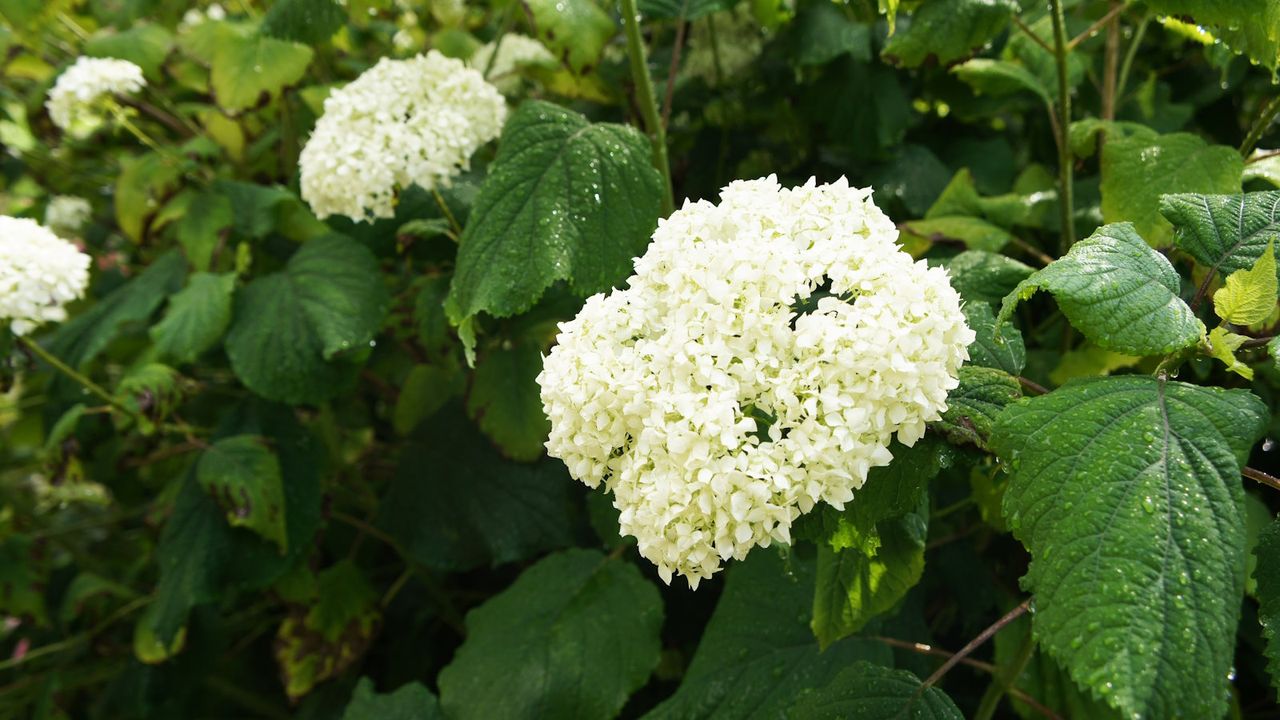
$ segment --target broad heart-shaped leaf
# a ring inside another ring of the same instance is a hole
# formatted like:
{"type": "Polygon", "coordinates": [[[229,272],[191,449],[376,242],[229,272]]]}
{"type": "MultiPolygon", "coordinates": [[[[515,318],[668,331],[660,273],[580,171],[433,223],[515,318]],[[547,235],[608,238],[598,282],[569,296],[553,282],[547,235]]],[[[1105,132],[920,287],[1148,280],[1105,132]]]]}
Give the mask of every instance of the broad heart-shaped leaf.
{"type": "Polygon", "coordinates": [[[94,303],[88,310],[59,327],[49,342],[49,350],[73,368],[80,368],[94,359],[129,325],[146,321],[170,293],[181,287],[186,271],[185,263],[180,253],[171,251],[158,258],[145,270],[135,278],[94,303]]]}
{"type": "Polygon", "coordinates": [[[500,318],[528,310],[556,280],[567,280],[577,293],[584,296],[607,290],[629,274],[634,256],[642,253],[657,222],[662,192],[660,178],[650,164],[648,141],[634,129],[614,124],[592,124],[579,114],[545,102],[531,101],[523,103],[507,122],[490,176],[480,190],[460,243],[454,277],[445,310],[456,325],[481,311],[500,318]]]}
{"type": "Polygon", "coordinates": [[[933,423],[933,427],[939,430],[953,443],[972,443],[985,449],[997,416],[1007,406],[1022,396],[1020,384],[1017,380],[1004,371],[985,367],[963,366],[958,373],[960,385],[948,395],[947,408],[940,421],[933,423]]]}
{"type": "Polygon", "coordinates": [[[379,694],[375,690],[373,681],[368,677],[363,677],[357,684],[352,697],[344,711],[341,720],[446,720],[441,711],[436,696],[420,683],[410,682],[389,693],[379,694]]]}
{"type": "Polygon", "coordinates": [[[1073,326],[1099,347],[1133,355],[1156,355],[1168,353],[1197,343],[1206,330],[1203,324],[1180,297],[1180,278],[1168,260],[1145,243],[1129,222],[1103,226],[1087,239],[1074,244],[1068,254],[1024,280],[1004,300],[996,321],[1003,322],[1009,318],[1017,304],[1040,290],[1047,290],[1055,296],[1061,309],[1073,326]]]}
{"type": "Polygon", "coordinates": [[[1266,407],[1247,391],[1201,387],[1142,376],[1078,379],[1053,392],[1010,406],[999,416],[990,443],[1012,473],[1003,504],[1012,532],[1031,552],[1032,562],[1023,582],[1037,603],[1033,626],[1037,641],[1079,681],[1126,714],[1154,717],[1220,717],[1226,712],[1227,676],[1232,662],[1245,570],[1243,503],[1240,468],[1268,419],[1266,407]]]}
{"type": "Polygon", "coordinates": [[[220,34],[212,55],[210,80],[217,104],[232,115],[254,107],[280,92],[284,88],[301,80],[313,56],[313,50],[306,45],[268,37],[262,34],[237,29],[220,34]]]}
{"type": "Polygon", "coordinates": [[[1034,272],[1033,268],[1011,258],[997,253],[975,250],[967,250],[942,263],[949,273],[952,285],[965,301],[971,303],[998,303],[1024,280],[1034,272]]]}
{"type": "Polygon", "coordinates": [[[122,32],[107,31],[97,33],[85,43],[84,49],[85,55],[92,57],[103,57],[124,59],[134,63],[141,68],[148,79],[155,80],[160,78],[161,67],[173,46],[173,36],[169,31],[158,25],[141,22],[122,32]]]}
{"type": "Polygon", "coordinates": [[[370,643],[381,619],[377,595],[354,562],[347,559],[319,573],[316,579],[316,594],[308,606],[294,608],[278,628],[274,649],[289,698],[295,701],[318,684],[339,674],[362,656],[370,643]]]}
{"type": "Polygon", "coordinates": [[[529,0],[526,6],[533,17],[533,23],[542,41],[576,73],[587,72],[599,64],[604,47],[617,32],[618,26],[609,13],[604,11],[595,0],[529,0]]]}
{"type": "Polygon", "coordinates": [[[1259,603],[1258,613],[1266,643],[1267,665],[1273,687],[1280,688],[1280,519],[1271,522],[1259,537],[1255,552],[1257,560],[1254,575],[1257,585],[1257,595],[1259,603]]]}
{"type": "Polygon", "coordinates": [[[257,590],[267,586],[313,551],[313,540],[321,519],[321,492],[317,460],[323,452],[311,434],[298,423],[291,409],[253,399],[229,415],[218,435],[261,435],[269,438],[277,452],[283,484],[289,553],[282,557],[279,547],[244,529],[229,527],[218,504],[199,486],[194,467],[184,479],[162,533],[157,551],[160,578],[154,601],[135,626],[134,650],[143,662],[161,662],[182,649],[187,617],[193,607],[227,596],[229,591],[257,590]]]}
{"type": "Polygon", "coordinates": [[[150,333],[158,352],[180,364],[192,362],[205,351],[216,345],[230,324],[232,312],[232,300],[236,278],[235,273],[215,274],[201,272],[192,274],[185,288],[170,297],[168,308],[162,320],[151,328],[150,333]]]}
{"type": "Polygon", "coordinates": [[[1170,224],[1160,214],[1161,195],[1176,193],[1239,193],[1242,180],[1243,160],[1235,149],[1224,146],[1210,145],[1198,136],[1187,133],[1162,135],[1141,132],[1130,135],[1110,134],[1102,152],[1101,169],[1102,212],[1104,222],[1132,221],[1140,235],[1156,248],[1170,245],[1173,233],[1170,224]]]}
{"type": "Polygon", "coordinates": [[[523,572],[511,586],[466,615],[466,640],[438,677],[442,709],[453,720],[504,718],[614,718],[632,692],[644,685],[659,659],[663,606],[656,588],[631,564],[593,550],[571,549],[547,556],[523,572]]]}
{"type": "Polygon", "coordinates": [[[964,716],[949,697],[937,687],[923,689],[921,681],[912,673],[866,662],[858,662],[842,671],[824,686],[802,695],[787,717],[800,720],[963,720],[964,716]]]}
{"type": "Polygon", "coordinates": [[[463,413],[457,401],[431,416],[418,427],[402,451],[397,474],[380,505],[378,524],[399,541],[414,559],[435,570],[461,570],[521,560],[572,543],[572,482],[561,461],[544,458],[533,466],[503,460],[463,413]]]}
{"type": "Polygon", "coordinates": [[[1211,26],[1213,34],[1235,50],[1246,54],[1254,61],[1274,71],[1280,64],[1280,6],[1269,0],[1148,0],[1144,3],[1151,11],[1178,17],[1190,17],[1198,24],[1211,26]]]}
{"type": "Polygon", "coordinates": [[[290,259],[283,271],[255,279],[238,293],[233,324],[224,344],[234,372],[251,390],[266,398],[295,404],[321,402],[337,394],[351,367],[337,356],[366,346],[379,329],[390,301],[376,260],[366,248],[345,237],[333,235],[306,242],[290,259]]]}
{"type": "Polygon", "coordinates": [[[1262,255],[1268,244],[1280,238],[1280,190],[1242,194],[1216,195],[1182,194],[1161,197],[1160,212],[1175,226],[1175,245],[1190,254],[1204,266],[1224,275],[1252,267],[1262,255]]]}
{"type": "Polygon", "coordinates": [[[467,401],[468,412],[482,430],[510,458],[521,461],[532,461],[541,456],[551,426],[543,410],[536,378],[542,367],[542,357],[538,348],[528,344],[520,344],[509,348],[499,348],[480,358],[476,366],[467,401]]]}
{"type": "Polygon", "coordinates": [[[217,441],[202,454],[197,464],[196,477],[201,486],[212,495],[225,512],[227,520],[232,526],[244,527],[277,544],[282,553],[288,551],[282,478],[278,461],[262,437],[250,435],[238,435],[217,441]]]}
{"type": "Polygon", "coordinates": [[[1238,325],[1250,325],[1261,323],[1275,311],[1278,290],[1276,261],[1272,239],[1252,268],[1237,270],[1227,277],[1223,287],[1216,291],[1213,297],[1215,311],[1224,321],[1238,325]]]}
{"type": "Polygon", "coordinates": [[[317,44],[325,42],[347,22],[347,10],[333,0],[275,0],[263,20],[260,31],[267,36],[309,44],[317,44]]]}
{"type": "Polygon", "coordinates": [[[969,365],[998,369],[1012,375],[1019,375],[1025,366],[1026,358],[1025,346],[1021,332],[1009,321],[1002,322],[997,338],[995,315],[989,304],[982,302],[966,302],[962,309],[966,317],[966,322],[975,333],[975,339],[969,346],[969,365]]]}
{"type": "Polygon", "coordinates": [[[909,23],[900,23],[895,32],[885,44],[881,54],[889,62],[912,68],[930,61],[943,66],[970,56],[994,39],[1008,24],[1013,14],[1019,11],[1017,3],[1012,0],[933,0],[922,5],[911,15],[909,23]]]}
{"type": "Polygon", "coordinates": [[[809,625],[814,592],[815,562],[793,555],[785,562],[776,550],[756,548],[747,559],[728,568],[724,590],[677,692],[646,716],[646,720],[699,720],[713,717],[719,720],[786,717],[803,693],[825,686],[844,669],[862,661],[886,665],[892,663],[892,651],[881,643],[846,637],[820,652],[809,625]]]}

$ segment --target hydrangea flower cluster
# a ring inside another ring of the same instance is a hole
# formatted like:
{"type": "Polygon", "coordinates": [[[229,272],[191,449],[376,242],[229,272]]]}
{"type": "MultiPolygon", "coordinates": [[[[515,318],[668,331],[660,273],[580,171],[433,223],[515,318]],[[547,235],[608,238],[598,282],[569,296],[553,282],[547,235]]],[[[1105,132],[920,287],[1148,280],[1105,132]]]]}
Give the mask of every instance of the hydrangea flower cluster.
{"type": "Polygon", "coordinates": [[[58,195],[52,197],[46,207],[44,218],[44,225],[60,236],[71,237],[77,235],[90,218],[92,214],[92,207],[89,201],[82,197],[58,195]]]}
{"type": "Polygon", "coordinates": [[[103,113],[105,102],[117,95],[132,95],[147,85],[140,66],[125,60],[82,56],[60,76],[49,92],[46,107],[54,124],[74,137],[86,137],[98,129],[105,120],[103,113]]]}
{"type": "Polygon", "coordinates": [[[393,216],[397,191],[415,184],[427,189],[449,185],[453,176],[468,168],[471,155],[481,146],[499,136],[507,111],[502,95],[476,71],[433,50],[424,55],[404,60],[383,59],[344,88],[334,91],[325,101],[323,114],[300,155],[301,194],[321,219],[338,213],[359,221],[393,216]]]}
{"type": "Polygon", "coordinates": [[[519,70],[529,67],[554,67],[557,59],[541,42],[534,38],[519,34],[509,33],[502,36],[498,43],[490,42],[477,49],[468,61],[469,66],[485,75],[499,90],[508,95],[514,94],[520,87],[519,70]]]}
{"type": "Polygon", "coordinates": [[[11,330],[18,335],[24,335],[45,322],[60,321],[66,318],[65,304],[83,296],[89,280],[90,257],[33,220],[0,216],[0,322],[9,321],[11,330]]]}
{"type": "Polygon", "coordinates": [[[889,464],[891,438],[912,446],[941,414],[973,337],[945,270],[915,261],[898,247],[896,226],[873,204],[870,189],[851,188],[846,181],[784,189],[771,177],[726,186],[718,205],[705,201],[686,205],[658,226],[626,289],[590,298],[576,318],[564,324],[539,376],[541,399],[552,426],[547,447],[580,482],[613,491],[623,534],[635,535],[640,553],[656,564],[665,582],[678,572],[694,587],[730,558],[742,559],[752,547],[790,541],[791,522],[821,501],[842,509],[873,468],[889,464]]]}

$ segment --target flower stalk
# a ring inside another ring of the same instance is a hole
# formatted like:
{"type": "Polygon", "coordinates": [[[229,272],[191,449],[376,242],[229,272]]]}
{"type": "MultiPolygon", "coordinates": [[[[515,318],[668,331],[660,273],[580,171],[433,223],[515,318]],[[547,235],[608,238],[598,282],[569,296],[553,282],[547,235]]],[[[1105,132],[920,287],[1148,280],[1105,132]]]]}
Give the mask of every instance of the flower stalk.
{"type": "Polygon", "coordinates": [[[652,145],[653,163],[662,178],[664,189],[662,201],[662,214],[665,218],[674,211],[674,196],[668,156],[665,128],[663,124],[651,77],[647,68],[646,51],[639,25],[640,18],[635,0],[621,0],[621,5],[631,71],[636,91],[636,100],[652,145]]]}

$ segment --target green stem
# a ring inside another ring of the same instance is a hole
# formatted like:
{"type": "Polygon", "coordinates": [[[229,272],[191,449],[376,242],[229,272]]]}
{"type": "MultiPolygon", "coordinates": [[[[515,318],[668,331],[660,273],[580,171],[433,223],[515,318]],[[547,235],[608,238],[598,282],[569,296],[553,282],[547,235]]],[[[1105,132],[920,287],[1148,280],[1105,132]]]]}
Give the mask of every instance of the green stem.
{"type": "Polygon", "coordinates": [[[37,343],[26,336],[19,336],[18,340],[26,348],[46,363],[83,387],[88,391],[114,408],[132,417],[136,416],[134,412],[119,402],[103,388],[50,353],[37,343]]]}
{"type": "Polygon", "coordinates": [[[1054,35],[1054,52],[1058,81],[1058,100],[1057,104],[1059,135],[1058,139],[1061,231],[1061,252],[1065,253],[1075,241],[1073,190],[1073,164],[1068,138],[1071,119],[1071,105],[1067,58],[1069,50],[1062,4],[1062,0],[1050,0],[1050,5],[1054,35]]]}
{"type": "Polygon", "coordinates": [[[1029,631],[1020,649],[1014,664],[995,673],[992,681],[981,699],[980,704],[974,715],[972,720],[991,720],[1002,699],[1013,689],[1033,654],[1035,649],[1035,642],[1033,637],[1029,631]]]}
{"type": "Polygon", "coordinates": [[[1137,28],[1127,50],[1120,70],[1115,92],[1115,99],[1116,107],[1119,107],[1124,96],[1132,66],[1150,21],[1149,16],[1144,16],[1137,28]]]}
{"type": "Polygon", "coordinates": [[[674,210],[674,196],[666,143],[666,136],[650,75],[647,68],[646,52],[639,25],[639,15],[635,0],[621,0],[621,5],[632,77],[636,88],[636,98],[652,143],[653,163],[662,178],[664,189],[662,201],[662,216],[669,216],[674,210]]]}
{"type": "Polygon", "coordinates": [[[1241,155],[1247,159],[1258,142],[1270,127],[1280,113],[1280,95],[1276,96],[1264,106],[1262,111],[1250,129],[1239,149],[1241,155]]]}
{"type": "Polygon", "coordinates": [[[431,192],[436,202],[442,213],[449,223],[454,233],[456,239],[460,239],[462,234],[462,228],[443,197],[437,189],[433,187],[431,192]]]}

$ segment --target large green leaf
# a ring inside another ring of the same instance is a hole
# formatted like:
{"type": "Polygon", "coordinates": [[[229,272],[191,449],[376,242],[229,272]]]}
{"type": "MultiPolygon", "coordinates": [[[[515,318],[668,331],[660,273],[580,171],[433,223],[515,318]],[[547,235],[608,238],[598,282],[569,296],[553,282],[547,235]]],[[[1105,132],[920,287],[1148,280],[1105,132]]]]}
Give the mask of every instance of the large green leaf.
{"type": "Polygon", "coordinates": [[[522,461],[532,461],[542,455],[550,424],[543,410],[536,378],[542,367],[542,356],[538,348],[527,343],[507,348],[499,348],[481,357],[476,366],[467,401],[467,411],[483,431],[508,457],[522,461]]]}
{"type": "Polygon", "coordinates": [[[618,27],[610,14],[600,7],[595,0],[529,0],[526,6],[531,14],[540,39],[575,72],[587,72],[599,64],[604,47],[617,32],[618,27]]]}
{"type": "Polygon", "coordinates": [[[446,308],[455,325],[482,311],[501,318],[530,308],[553,282],[566,279],[582,297],[608,289],[628,276],[634,256],[641,254],[657,221],[662,191],[660,178],[649,162],[649,142],[632,128],[611,124],[592,124],[579,114],[548,103],[529,100],[512,115],[504,130],[497,158],[477,198],[461,240],[456,270],[446,308]]]}
{"type": "Polygon", "coordinates": [[[1051,291],[1070,323],[1099,347],[1133,355],[1160,355],[1196,344],[1205,332],[1205,327],[1180,297],[1180,278],[1168,260],[1148,246],[1129,223],[1119,223],[1101,227],[1089,238],[1075,244],[1068,254],[1030,276],[1005,298],[997,319],[1001,323],[1009,318],[1017,304],[1040,290],[1051,291]]]}
{"type": "Polygon", "coordinates": [[[1176,229],[1175,245],[1190,254],[1204,266],[1227,275],[1239,270],[1250,268],[1258,261],[1270,242],[1280,240],[1280,190],[1242,194],[1218,195],[1183,194],[1168,195],[1161,198],[1160,211],[1176,229]]]}
{"type": "Polygon", "coordinates": [[[632,692],[644,685],[658,662],[663,609],[658,591],[629,563],[592,550],[572,549],[548,556],[521,574],[514,583],[466,616],[466,640],[438,677],[443,710],[455,720],[502,718],[610,718],[618,713],[632,692]]]}
{"type": "Polygon", "coordinates": [[[60,327],[49,341],[49,350],[73,368],[80,368],[95,358],[128,326],[146,321],[163,302],[168,295],[181,287],[186,270],[184,261],[180,253],[171,251],[157,259],[137,277],[99,300],[86,311],[60,327]]]}
{"type": "Polygon", "coordinates": [[[1024,280],[1034,272],[1030,266],[998,253],[975,250],[966,250],[943,263],[951,278],[951,284],[966,302],[998,303],[1024,280]]]}
{"type": "Polygon", "coordinates": [[[1270,0],[1144,0],[1144,4],[1152,11],[1173,16],[1191,17],[1197,24],[1212,26],[1213,34],[1238,52],[1244,52],[1254,61],[1274,71],[1280,64],[1280,6],[1270,0]]]}
{"type": "Polygon", "coordinates": [[[1022,66],[1011,61],[986,58],[974,58],[954,67],[950,71],[978,92],[996,96],[1002,96],[1024,91],[1028,91],[1040,98],[1045,104],[1052,104],[1053,97],[1049,88],[1034,74],[1022,66]]]}
{"type": "Polygon", "coordinates": [[[202,454],[196,468],[197,481],[215,499],[225,512],[227,520],[232,526],[247,528],[279,546],[282,553],[288,550],[283,484],[279,464],[264,438],[251,435],[239,435],[217,441],[202,454]]]}
{"type": "Polygon", "coordinates": [[[1236,149],[1207,143],[1198,136],[1186,133],[1163,135],[1141,132],[1129,135],[1110,133],[1102,153],[1101,168],[1102,174],[1101,187],[1103,220],[1107,223],[1131,221],[1140,235],[1156,248],[1170,245],[1173,235],[1171,225],[1160,214],[1161,195],[1176,193],[1239,193],[1242,181],[1243,161],[1236,149]]]}
{"type": "Polygon", "coordinates": [[[432,569],[459,570],[518,561],[572,543],[572,482],[560,461],[545,458],[533,466],[505,461],[465,417],[457,402],[431,416],[418,427],[402,452],[398,472],[380,507],[379,524],[401,543],[412,557],[432,569]]]}
{"type": "Polygon", "coordinates": [[[173,46],[173,36],[169,31],[159,25],[143,22],[119,33],[110,30],[97,33],[85,42],[84,51],[86,56],[117,58],[127,60],[139,66],[150,81],[160,79],[161,67],[173,46]]]}
{"type": "Polygon", "coordinates": [[[156,153],[149,153],[138,156],[124,157],[121,161],[121,169],[115,183],[114,203],[117,223],[122,231],[131,239],[141,242],[147,239],[150,220],[181,180],[183,169],[173,157],[156,153]]]}
{"type": "Polygon", "coordinates": [[[241,290],[236,300],[235,317],[225,344],[234,372],[251,390],[269,399],[292,403],[319,403],[337,394],[351,367],[341,356],[367,346],[380,327],[390,301],[375,257],[362,246],[342,236],[329,236],[305,243],[291,258],[283,271],[256,279],[241,290]]]}
{"type": "Polygon", "coordinates": [[[192,362],[204,352],[216,345],[230,324],[232,313],[232,298],[237,277],[232,273],[220,275],[202,272],[191,275],[186,287],[170,297],[168,308],[162,320],[151,328],[150,333],[158,352],[180,364],[192,362]]]}
{"type": "Polygon", "coordinates": [[[1034,633],[1042,646],[1082,684],[1128,715],[1221,717],[1225,711],[1245,569],[1243,506],[1240,468],[1266,423],[1267,410],[1251,393],[1187,385],[1158,378],[1134,376],[1075,380],[1054,392],[1013,405],[1000,414],[990,442],[1012,473],[1003,506],[1013,532],[1031,551],[1032,563],[1022,583],[1035,597],[1034,633]]]}
{"type": "Polygon", "coordinates": [[[815,563],[793,556],[785,563],[776,551],[759,549],[728,569],[723,593],[678,690],[645,718],[649,720],[692,720],[712,717],[722,720],[785,717],[804,693],[825,686],[845,668],[862,661],[888,665],[893,657],[888,647],[876,642],[846,637],[821,652],[809,626],[814,593],[815,563]]]}
{"type": "Polygon", "coordinates": [[[277,630],[274,649],[288,697],[295,701],[320,683],[341,673],[361,657],[371,642],[381,619],[377,594],[354,561],[346,560],[324,570],[316,575],[316,592],[306,605],[293,608],[277,630]]]}
{"type": "Polygon", "coordinates": [[[1008,25],[1013,14],[1019,11],[1017,3],[1012,0],[932,0],[923,4],[912,13],[909,23],[899,22],[895,32],[884,45],[882,56],[890,62],[910,67],[918,66],[927,62],[946,65],[970,56],[994,39],[1008,25]]]}
{"type": "Polygon", "coordinates": [[[1256,580],[1259,605],[1258,613],[1266,643],[1267,666],[1273,686],[1280,688],[1280,519],[1271,522],[1261,534],[1255,549],[1256,565],[1254,576],[1256,580]]]}
{"type": "Polygon", "coordinates": [[[1245,326],[1262,323],[1272,314],[1276,306],[1278,288],[1277,281],[1277,266],[1272,239],[1252,268],[1238,270],[1227,276],[1223,285],[1213,296],[1215,311],[1225,322],[1245,326]]]}
{"type": "Polygon", "coordinates": [[[220,107],[233,114],[255,107],[276,95],[284,88],[301,80],[313,56],[313,50],[306,45],[270,37],[258,31],[253,25],[219,21],[205,21],[181,38],[184,51],[211,67],[210,81],[215,99],[220,107]]]}
{"type": "Polygon", "coordinates": [[[380,694],[375,692],[374,683],[369,677],[363,677],[357,684],[353,696],[343,712],[342,720],[444,720],[437,699],[428,689],[418,682],[409,682],[390,693],[380,694]]]}
{"type": "Polygon", "coordinates": [[[963,720],[963,716],[952,700],[941,690],[936,687],[923,688],[920,680],[908,671],[894,669],[866,662],[858,662],[840,672],[828,684],[802,696],[787,717],[799,720],[963,720]]]}
{"type": "Polygon", "coordinates": [[[871,60],[871,34],[869,26],[855,22],[843,13],[836,4],[828,2],[803,4],[788,29],[788,41],[791,47],[791,58],[797,65],[823,65],[847,53],[862,61],[871,60]]]}
{"type": "Polygon", "coordinates": [[[1018,381],[1002,370],[983,367],[963,366],[958,373],[960,385],[948,395],[948,407],[940,420],[932,425],[955,443],[969,442],[985,448],[997,416],[1004,408],[1021,397],[1021,387],[1018,381]]]}

